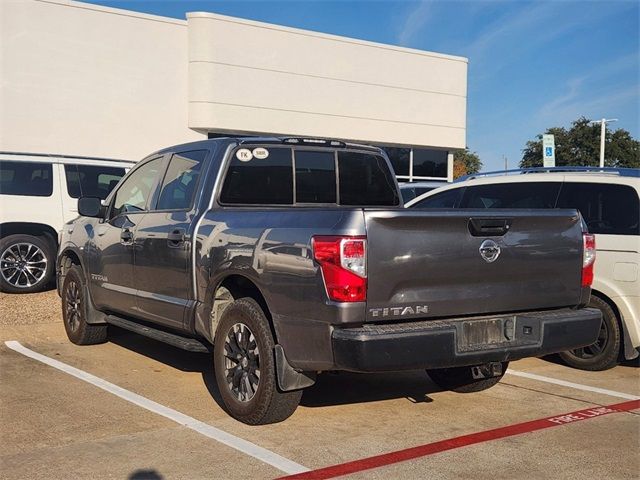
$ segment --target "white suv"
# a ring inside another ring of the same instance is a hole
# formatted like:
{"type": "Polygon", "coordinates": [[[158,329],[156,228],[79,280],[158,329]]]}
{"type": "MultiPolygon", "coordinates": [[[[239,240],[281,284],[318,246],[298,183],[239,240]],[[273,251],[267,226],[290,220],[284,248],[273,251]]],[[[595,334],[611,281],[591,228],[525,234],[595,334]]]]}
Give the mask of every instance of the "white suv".
{"type": "Polygon", "coordinates": [[[587,370],[603,370],[613,367],[622,359],[630,360],[638,357],[640,345],[640,169],[561,167],[557,168],[536,168],[475,175],[417,197],[406,204],[406,208],[578,208],[590,232],[596,234],[597,257],[590,305],[603,311],[603,323],[598,341],[593,345],[560,354],[562,359],[571,366],[587,370]]]}
{"type": "Polygon", "coordinates": [[[97,196],[104,199],[134,162],[81,157],[0,152],[0,290],[12,293],[25,293],[38,291],[46,287],[53,278],[58,241],[58,232],[66,222],[77,217],[77,199],[81,196],[97,196]]]}

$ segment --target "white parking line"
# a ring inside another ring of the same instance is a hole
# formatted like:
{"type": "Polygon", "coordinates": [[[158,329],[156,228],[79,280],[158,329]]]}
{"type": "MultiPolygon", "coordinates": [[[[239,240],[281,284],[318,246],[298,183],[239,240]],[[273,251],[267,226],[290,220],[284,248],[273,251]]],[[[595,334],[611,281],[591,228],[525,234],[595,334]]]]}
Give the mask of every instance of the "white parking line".
{"type": "Polygon", "coordinates": [[[281,471],[290,474],[305,472],[310,470],[303,466],[266,449],[207,424],[182,413],[153,401],[86,372],[26,348],[16,341],[6,341],[5,346],[19,353],[57,369],[82,380],[138,406],[169,419],[177,423],[193,430],[205,436],[253,457],[276,468],[281,471]]]}
{"type": "Polygon", "coordinates": [[[548,377],[535,374],[508,369],[506,373],[512,375],[539,381],[572,388],[574,389],[609,395],[609,396],[622,398],[630,400],[635,400],[640,399],[640,396],[633,395],[601,388],[575,383],[548,377]]]}

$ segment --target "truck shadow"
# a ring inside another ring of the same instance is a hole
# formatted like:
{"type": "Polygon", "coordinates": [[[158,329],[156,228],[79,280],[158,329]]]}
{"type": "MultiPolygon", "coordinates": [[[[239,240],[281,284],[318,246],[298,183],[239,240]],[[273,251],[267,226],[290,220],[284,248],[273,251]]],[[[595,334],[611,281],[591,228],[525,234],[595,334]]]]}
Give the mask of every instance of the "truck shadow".
{"type": "MultiPolygon", "coordinates": [[[[425,371],[409,371],[363,374],[345,372],[319,374],[315,385],[305,390],[301,402],[302,407],[317,407],[364,403],[392,399],[405,398],[414,403],[428,403],[433,401],[428,395],[442,390],[431,382],[425,371]]],[[[185,372],[200,372],[205,386],[217,404],[226,411],[216,383],[213,363],[209,354],[188,352],[166,344],[114,327],[110,327],[108,340],[119,346],[185,372]]]]}

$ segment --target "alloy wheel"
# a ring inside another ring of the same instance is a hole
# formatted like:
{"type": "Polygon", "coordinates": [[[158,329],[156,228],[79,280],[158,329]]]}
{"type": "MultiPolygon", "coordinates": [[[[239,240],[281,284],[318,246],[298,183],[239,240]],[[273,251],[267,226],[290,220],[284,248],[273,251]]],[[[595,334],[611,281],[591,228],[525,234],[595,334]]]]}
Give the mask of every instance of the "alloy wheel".
{"type": "Polygon", "coordinates": [[[257,391],[260,380],[260,354],[255,336],[248,326],[242,323],[236,323],[231,327],[227,333],[224,344],[225,368],[225,375],[229,389],[234,396],[241,402],[248,402],[253,398],[257,391]]]}
{"type": "Polygon", "coordinates": [[[13,244],[5,249],[0,257],[0,271],[4,280],[15,288],[28,288],[33,286],[40,282],[45,276],[47,269],[47,259],[43,251],[37,246],[31,243],[23,242],[13,244]]]}
{"type": "Polygon", "coordinates": [[[65,302],[65,311],[67,323],[71,331],[76,331],[80,325],[81,315],[81,300],[80,289],[78,285],[74,280],[70,280],[67,285],[64,298],[65,302]]]}
{"type": "Polygon", "coordinates": [[[601,354],[604,350],[606,346],[608,341],[609,335],[607,328],[604,321],[601,324],[600,330],[596,342],[590,345],[569,351],[576,357],[582,359],[588,359],[596,356],[601,354]]]}

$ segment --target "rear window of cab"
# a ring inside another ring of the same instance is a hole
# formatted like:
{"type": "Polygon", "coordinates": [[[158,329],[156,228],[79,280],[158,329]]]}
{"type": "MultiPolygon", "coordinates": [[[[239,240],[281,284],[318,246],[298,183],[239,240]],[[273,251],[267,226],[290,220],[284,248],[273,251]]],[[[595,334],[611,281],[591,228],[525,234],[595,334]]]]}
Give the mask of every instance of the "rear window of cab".
{"type": "Polygon", "coordinates": [[[385,158],[372,152],[349,150],[335,150],[323,148],[295,148],[275,146],[251,147],[234,150],[225,177],[220,198],[221,204],[238,205],[301,205],[398,206],[399,199],[394,178],[385,158]]]}

